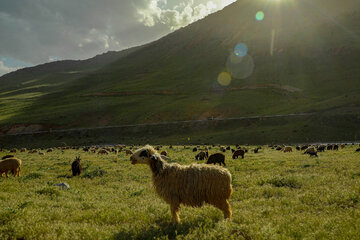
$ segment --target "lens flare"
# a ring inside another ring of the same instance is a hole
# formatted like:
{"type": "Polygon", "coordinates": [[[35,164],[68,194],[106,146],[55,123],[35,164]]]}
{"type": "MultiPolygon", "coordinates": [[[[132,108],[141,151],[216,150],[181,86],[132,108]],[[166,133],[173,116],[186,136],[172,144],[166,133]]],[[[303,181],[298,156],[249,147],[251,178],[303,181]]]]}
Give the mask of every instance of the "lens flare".
{"type": "Polygon", "coordinates": [[[240,43],[236,45],[234,49],[234,54],[238,57],[243,57],[247,55],[248,50],[247,45],[243,43],[240,43]]]}
{"type": "Polygon", "coordinates": [[[226,72],[223,72],[219,74],[218,79],[218,83],[223,86],[229,86],[231,82],[232,78],[231,80],[231,76],[230,74],[226,72]]]}
{"type": "Polygon", "coordinates": [[[263,20],[265,15],[264,16],[264,12],[260,11],[259,10],[256,14],[256,16],[255,16],[257,21],[262,21],[263,20]]]}
{"type": "Polygon", "coordinates": [[[254,71],[255,65],[253,59],[250,55],[247,55],[241,58],[233,54],[231,54],[227,60],[226,65],[227,70],[231,77],[235,79],[245,79],[252,75],[253,71],[254,71]]]}

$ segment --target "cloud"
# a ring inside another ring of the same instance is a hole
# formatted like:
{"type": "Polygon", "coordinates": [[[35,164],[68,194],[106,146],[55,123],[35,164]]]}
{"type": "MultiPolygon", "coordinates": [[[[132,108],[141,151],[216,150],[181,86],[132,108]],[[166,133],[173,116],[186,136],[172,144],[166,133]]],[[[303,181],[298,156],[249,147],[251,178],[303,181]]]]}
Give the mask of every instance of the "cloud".
{"type": "Polygon", "coordinates": [[[141,22],[146,26],[151,27],[157,24],[163,24],[167,26],[172,30],[175,30],[181,27],[185,26],[206,16],[218,10],[221,5],[217,4],[213,1],[208,1],[205,3],[200,3],[193,0],[185,0],[170,8],[166,8],[167,6],[167,1],[161,0],[148,0],[144,8],[138,8],[137,11],[138,17],[138,21],[141,22]],[[159,6],[164,6],[165,3],[165,8],[159,6]]]}
{"type": "Polygon", "coordinates": [[[110,50],[119,50],[151,42],[177,29],[201,18],[223,7],[226,1],[222,0],[103,0],[45,0],[0,0],[0,27],[1,31],[0,44],[0,57],[6,56],[34,65],[47,62],[55,59],[85,59],[110,50]]]}
{"type": "Polygon", "coordinates": [[[9,67],[5,66],[4,62],[2,61],[0,61],[0,76],[1,76],[8,73],[19,69],[20,68],[9,67]]]}

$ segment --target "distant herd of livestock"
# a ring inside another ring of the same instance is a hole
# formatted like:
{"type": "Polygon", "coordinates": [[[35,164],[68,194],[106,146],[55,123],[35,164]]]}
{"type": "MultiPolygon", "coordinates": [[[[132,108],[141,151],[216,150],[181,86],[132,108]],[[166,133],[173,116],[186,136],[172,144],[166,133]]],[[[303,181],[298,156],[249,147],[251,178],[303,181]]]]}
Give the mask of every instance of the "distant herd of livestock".
{"type": "MultiPolygon", "coordinates": [[[[232,159],[238,159],[240,156],[243,160],[246,154],[250,151],[248,148],[237,145],[233,147],[227,146],[214,145],[210,146],[193,146],[192,151],[196,153],[195,158],[197,160],[206,160],[206,164],[217,164],[226,166],[224,153],[227,151],[231,151],[232,155],[232,159]],[[220,151],[209,155],[209,150],[213,149],[219,150],[220,151]]],[[[132,155],[135,148],[135,146],[118,145],[113,147],[67,147],[69,146],[58,147],[57,149],[64,151],[69,149],[78,150],[82,149],[85,152],[96,153],[100,155],[117,154],[124,151],[126,155],[132,155]]],[[[7,155],[3,157],[1,162],[0,160],[0,177],[4,172],[7,178],[9,171],[15,176],[20,176],[20,169],[22,162],[21,160],[13,155],[7,155]]],[[[313,157],[318,157],[318,153],[327,150],[337,150],[345,148],[346,144],[328,144],[326,145],[303,145],[294,147],[298,151],[303,151],[303,153],[313,157]]],[[[13,154],[18,152],[43,155],[53,152],[55,148],[44,149],[40,150],[34,149],[28,150],[25,148],[19,149],[15,149],[8,150],[0,149],[0,152],[9,152],[13,154]]],[[[82,169],[80,162],[81,161],[80,157],[77,157],[72,164],[72,170],[73,176],[81,175],[82,169]]],[[[290,152],[294,151],[292,146],[268,145],[267,147],[274,150],[285,152],[290,152]]],[[[164,160],[170,160],[167,153],[164,149],[160,154],[164,160]]],[[[250,150],[255,154],[259,153],[263,147],[259,146],[250,150]]],[[[164,147],[158,146],[154,148],[159,151],[164,147]]],[[[190,149],[190,146],[183,146],[184,149],[190,149]]],[[[360,152],[360,148],[356,148],[356,152],[360,152]]],[[[171,144],[168,148],[172,149],[174,148],[171,144]]]]}

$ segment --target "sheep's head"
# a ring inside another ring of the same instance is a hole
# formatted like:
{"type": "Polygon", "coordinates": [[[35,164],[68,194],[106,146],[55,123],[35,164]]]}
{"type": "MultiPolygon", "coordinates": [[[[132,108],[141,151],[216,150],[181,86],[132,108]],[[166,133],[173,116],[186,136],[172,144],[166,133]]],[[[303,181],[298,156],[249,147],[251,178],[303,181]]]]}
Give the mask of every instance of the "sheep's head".
{"type": "Polygon", "coordinates": [[[150,164],[151,159],[156,157],[155,156],[156,152],[154,148],[148,145],[146,145],[146,146],[140,149],[139,149],[132,154],[130,158],[131,162],[133,165],[138,164],[150,164]]]}

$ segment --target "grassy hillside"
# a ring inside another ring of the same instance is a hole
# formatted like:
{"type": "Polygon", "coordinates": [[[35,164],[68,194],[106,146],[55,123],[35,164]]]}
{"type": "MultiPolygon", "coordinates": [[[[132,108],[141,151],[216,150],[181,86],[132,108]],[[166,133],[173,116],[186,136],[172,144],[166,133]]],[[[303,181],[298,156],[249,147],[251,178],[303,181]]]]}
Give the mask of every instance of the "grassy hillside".
{"type": "Polygon", "coordinates": [[[209,117],[230,117],[294,113],[301,112],[331,112],[339,116],[352,113],[355,119],[359,113],[360,91],[360,26],[359,1],[347,0],[342,2],[342,8],[338,7],[339,2],[334,0],[300,1],[286,1],[240,0],[222,10],[146,46],[136,49],[116,60],[94,68],[90,72],[58,71],[51,71],[45,76],[37,77],[26,75],[10,75],[0,79],[6,85],[12,82],[17,82],[16,87],[3,87],[0,96],[0,123],[6,132],[13,124],[41,124],[42,128],[86,127],[133,123],[149,123],[163,121],[194,119],[205,119],[209,117]],[[235,69],[229,69],[228,59],[233,53],[234,47],[239,43],[246,43],[254,67],[251,72],[252,64],[237,64],[235,69]],[[220,73],[226,71],[233,72],[242,69],[240,75],[247,71],[253,73],[245,79],[239,79],[235,73],[229,86],[221,86],[217,80],[220,73]],[[265,17],[263,21],[256,21],[255,16],[258,11],[264,11],[265,17]]]}
{"type": "MultiPolygon", "coordinates": [[[[279,152],[266,147],[261,150],[259,154],[247,153],[244,160],[232,160],[230,152],[226,153],[226,166],[232,174],[233,193],[230,200],[233,212],[233,221],[224,221],[221,211],[209,205],[199,208],[181,207],[182,224],[175,226],[171,224],[169,206],[156,196],[151,184],[151,174],[148,166],[131,165],[128,157],[122,152],[116,155],[103,156],[74,150],[56,150],[43,156],[20,153],[16,155],[23,160],[21,177],[0,178],[0,239],[122,239],[242,239],[358,239],[360,222],[359,200],[360,192],[360,167],[358,154],[353,146],[347,146],[344,150],[320,152],[318,160],[296,151],[291,153],[279,152]],[[80,154],[84,171],[80,177],[71,177],[70,164],[80,154]],[[70,190],[61,190],[53,185],[66,181],[70,186],[70,190]]],[[[194,162],[195,153],[178,145],[173,149],[163,148],[175,162],[184,165],[194,162]]],[[[209,153],[218,151],[218,148],[212,148],[209,153]]],[[[9,152],[0,152],[1,158],[9,152]]]]}

